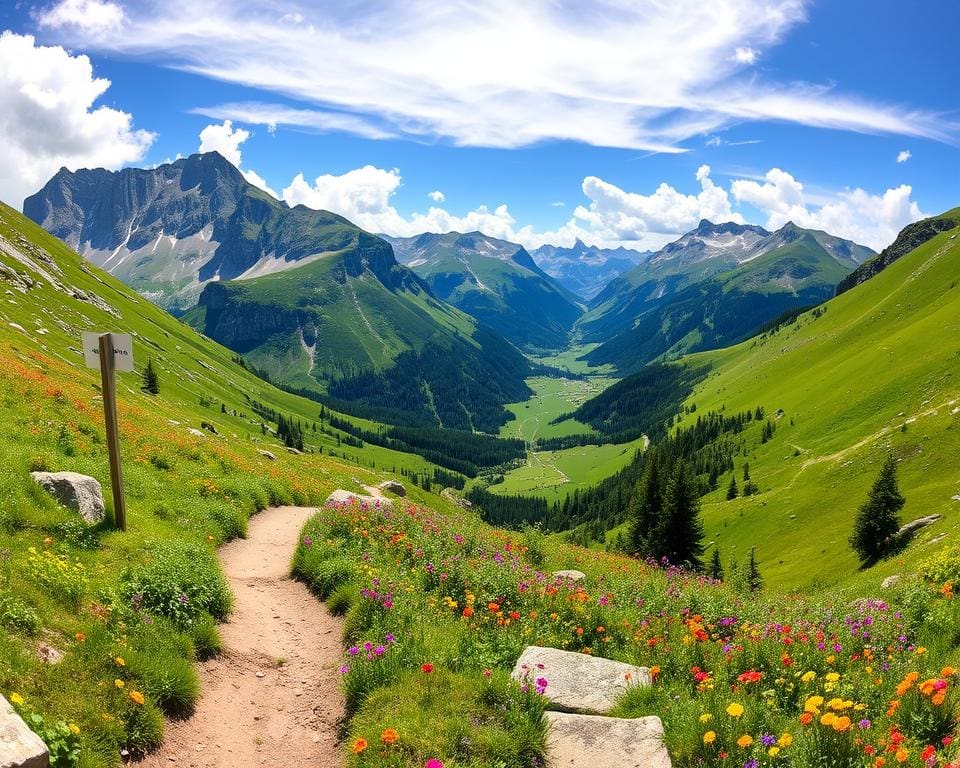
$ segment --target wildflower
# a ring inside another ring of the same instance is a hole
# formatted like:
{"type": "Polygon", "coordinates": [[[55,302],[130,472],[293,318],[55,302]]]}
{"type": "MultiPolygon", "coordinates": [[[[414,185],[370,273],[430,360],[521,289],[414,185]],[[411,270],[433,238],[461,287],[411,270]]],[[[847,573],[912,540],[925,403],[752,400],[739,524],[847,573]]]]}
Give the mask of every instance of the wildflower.
{"type": "Polygon", "coordinates": [[[548,684],[548,682],[545,678],[541,677],[536,679],[535,683],[536,689],[537,694],[544,695],[548,684]]]}
{"type": "Polygon", "coordinates": [[[435,758],[431,758],[426,761],[424,768],[444,768],[443,764],[440,760],[435,758]]]}
{"type": "Polygon", "coordinates": [[[386,728],[381,735],[381,742],[386,745],[393,745],[398,741],[399,737],[398,732],[392,728],[386,728]]]}
{"type": "Polygon", "coordinates": [[[124,667],[125,665],[125,660],[122,656],[117,656],[114,660],[115,664],[120,667],[124,667]]]}
{"type": "Polygon", "coordinates": [[[784,732],[780,737],[777,742],[777,743],[781,748],[785,748],[790,746],[793,742],[793,736],[788,732],[784,732]]]}
{"type": "Polygon", "coordinates": [[[737,744],[740,748],[745,749],[751,746],[754,741],[753,737],[748,734],[744,734],[737,739],[737,744]]]}
{"type": "Polygon", "coordinates": [[[114,684],[116,688],[121,689],[125,686],[125,682],[121,679],[118,678],[114,680],[114,684]]]}
{"type": "Polygon", "coordinates": [[[72,735],[76,736],[80,734],[80,728],[74,723],[70,723],[68,727],[72,735]]]}
{"type": "Polygon", "coordinates": [[[708,713],[705,713],[700,715],[699,719],[701,723],[705,723],[709,722],[712,718],[712,714],[708,713]]]}
{"type": "Polygon", "coordinates": [[[365,739],[361,738],[357,738],[353,743],[351,749],[356,754],[360,754],[367,749],[368,743],[365,739]]]}
{"type": "Polygon", "coordinates": [[[736,702],[727,705],[726,712],[729,716],[736,718],[740,717],[744,712],[744,707],[740,704],[736,702]]]}
{"type": "Polygon", "coordinates": [[[75,635],[75,639],[78,643],[82,643],[85,642],[86,638],[85,634],[81,632],[77,632],[75,635]]]}
{"type": "Polygon", "coordinates": [[[715,731],[711,730],[706,732],[703,736],[703,744],[711,744],[715,741],[717,736],[715,731]]]}
{"type": "Polygon", "coordinates": [[[780,752],[780,747],[775,745],[768,748],[767,754],[771,757],[777,757],[780,752]]]}
{"type": "Polygon", "coordinates": [[[19,706],[24,704],[25,700],[20,694],[16,693],[12,693],[10,697],[10,702],[15,706],[19,706]]]}
{"type": "Polygon", "coordinates": [[[421,665],[421,671],[425,674],[431,674],[434,670],[434,665],[428,662],[421,665]]]}
{"type": "Polygon", "coordinates": [[[136,690],[131,690],[129,694],[129,698],[137,705],[143,705],[145,701],[144,695],[140,692],[136,690]]]}

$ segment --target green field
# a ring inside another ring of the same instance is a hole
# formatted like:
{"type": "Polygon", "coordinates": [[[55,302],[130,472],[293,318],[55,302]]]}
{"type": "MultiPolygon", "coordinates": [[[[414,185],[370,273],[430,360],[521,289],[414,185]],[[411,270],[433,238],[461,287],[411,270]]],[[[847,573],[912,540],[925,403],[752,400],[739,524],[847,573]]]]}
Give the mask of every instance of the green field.
{"type": "Polygon", "coordinates": [[[635,453],[645,447],[645,439],[639,439],[630,443],[583,446],[556,451],[530,452],[526,465],[507,472],[503,482],[489,487],[492,492],[507,495],[521,494],[546,498],[548,502],[561,501],[567,494],[593,485],[627,465],[634,457],[635,453]]]}
{"type": "Polygon", "coordinates": [[[528,401],[510,404],[506,407],[515,417],[501,428],[500,436],[520,438],[531,444],[535,439],[594,433],[590,426],[573,420],[567,420],[558,424],[549,423],[559,416],[573,411],[585,401],[595,396],[616,380],[605,376],[597,376],[584,380],[544,377],[533,377],[526,381],[534,393],[528,401]]]}

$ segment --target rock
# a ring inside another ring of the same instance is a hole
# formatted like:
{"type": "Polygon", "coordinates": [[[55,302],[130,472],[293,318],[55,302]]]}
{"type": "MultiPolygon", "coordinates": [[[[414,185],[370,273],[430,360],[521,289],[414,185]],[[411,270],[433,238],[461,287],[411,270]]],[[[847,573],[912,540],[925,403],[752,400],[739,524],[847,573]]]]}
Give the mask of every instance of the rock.
{"type": "Polygon", "coordinates": [[[349,505],[355,503],[372,507],[381,506],[392,506],[392,502],[389,498],[369,496],[339,489],[332,492],[326,500],[325,505],[332,506],[349,505]]]}
{"type": "Polygon", "coordinates": [[[881,586],[882,589],[890,589],[894,587],[900,581],[902,577],[899,575],[892,575],[887,577],[882,581],[881,586]]]}
{"type": "Polygon", "coordinates": [[[61,504],[78,512],[87,523],[94,524],[102,522],[105,516],[105,507],[101,485],[95,478],[72,472],[31,472],[33,479],[61,504]]]}
{"type": "Polygon", "coordinates": [[[561,570],[555,571],[552,575],[556,578],[565,579],[573,581],[580,581],[584,580],[586,576],[582,571],[569,569],[567,570],[561,570]]]}
{"type": "Polygon", "coordinates": [[[665,744],[663,726],[659,717],[654,716],[626,719],[552,712],[545,715],[549,728],[547,739],[547,759],[551,768],[671,768],[672,764],[665,744]]]}
{"type": "Polygon", "coordinates": [[[903,525],[898,531],[889,538],[888,542],[901,542],[913,536],[917,531],[934,523],[943,517],[937,513],[929,516],[918,518],[903,525]]]}
{"type": "Polygon", "coordinates": [[[277,456],[273,453],[267,450],[262,450],[258,450],[259,455],[271,461],[277,461],[277,456]]]}
{"type": "Polygon", "coordinates": [[[200,425],[202,430],[203,429],[215,435],[219,435],[220,434],[214,425],[206,421],[202,421],[200,425]]]}
{"type": "Polygon", "coordinates": [[[288,453],[295,455],[303,455],[303,452],[296,448],[292,447],[287,447],[286,449],[288,453]]]}
{"type": "Polygon", "coordinates": [[[204,438],[205,436],[204,432],[197,429],[190,427],[192,428],[188,428],[188,432],[192,435],[197,437],[204,438]]]}
{"type": "Polygon", "coordinates": [[[48,768],[48,750],[43,741],[33,732],[13,709],[7,699],[0,695],[0,766],[7,768],[48,768]]]}
{"type": "Polygon", "coordinates": [[[45,643],[40,643],[37,648],[36,654],[41,661],[47,664],[54,665],[60,663],[64,656],[63,652],[45,643]]]}
{"type": "Polygon", "coordinates": [[[528,680],[532,684],[541,677],[547,681],[545,696],[550,701],[549,709],[571,712],[594,714],[604,714],[611,710],[619,697],[629,689],[637,685],[648,686],[652,683],[649,669],[620,662],[579,653],[535,646],[528,646],[519,657],[511,676],[517,680],[528,680]]]}
{"type": "Polygon", "coordinates": [[[951,497],[951,500],[960,501],[960,494],[958,494],[951,497]]]}
{"type": "Polygon", "coordinates": [[[392,493],[398,496],[403,497],[407,495],[407,492],[405,486],[397,480],[386,480],[378,485],[378,489],[392,493]]]}

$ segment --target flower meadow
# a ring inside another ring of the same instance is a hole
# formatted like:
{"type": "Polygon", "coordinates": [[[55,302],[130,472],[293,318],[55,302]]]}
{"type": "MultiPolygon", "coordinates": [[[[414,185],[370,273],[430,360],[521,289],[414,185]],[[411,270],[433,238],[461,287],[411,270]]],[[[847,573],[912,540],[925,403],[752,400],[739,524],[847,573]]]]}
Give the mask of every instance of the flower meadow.
{"type": "Polygon", "coordinates": [[[350,715],[348,754],[352,766],[544,766],[544,712],[550,693],[550,679],[535,675],[518,685],[508,675],[525,645],[550,646],[651,667],[653,686],[628,690],[613,714],[624,717],[658,715],[664,723],[668,748],[675,766],[821,766],[830,768],[899,766],[960,766],[955,730],[960,672],[955,668],[960,630],[960,610],[950,582],[938,583],[919,576],[906,578],[881,598],[850,600],[850,596],[739,595],[726,585],[683,570],[561,544],[531,530],[519,535],[487,527],[467,513],[446,515],[412,505],[402,509],[353,505],[324,508],[306,526],[294,560],[294,572],[345,619],[346,647],[341,673],[350,715]],[[551,576],[552,570],[573,567],[588,573],[582,582],[551,576]]]}

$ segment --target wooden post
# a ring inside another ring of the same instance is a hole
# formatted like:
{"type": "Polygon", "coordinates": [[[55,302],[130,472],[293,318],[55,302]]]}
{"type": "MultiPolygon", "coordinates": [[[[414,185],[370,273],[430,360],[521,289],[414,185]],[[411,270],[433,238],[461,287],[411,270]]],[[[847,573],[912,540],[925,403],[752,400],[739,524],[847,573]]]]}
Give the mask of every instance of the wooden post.
{"type": "Polygon", "coordinates": [[[99,358],[102,381],[102,391],[106,430],[106,437],[109,456],[115,522],[120,531],[126,531],[126,510],[124,493],[117,418],[114,347],[110,333],[99,335],[99,358]]]}

